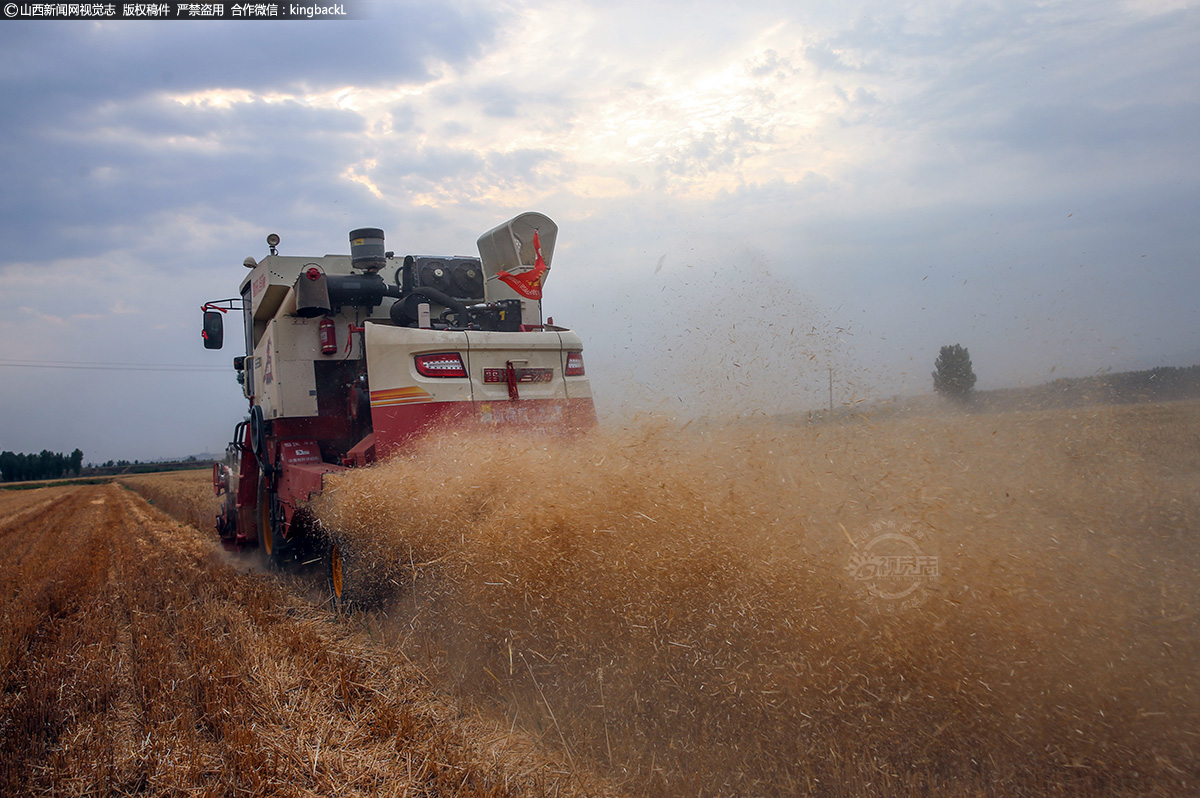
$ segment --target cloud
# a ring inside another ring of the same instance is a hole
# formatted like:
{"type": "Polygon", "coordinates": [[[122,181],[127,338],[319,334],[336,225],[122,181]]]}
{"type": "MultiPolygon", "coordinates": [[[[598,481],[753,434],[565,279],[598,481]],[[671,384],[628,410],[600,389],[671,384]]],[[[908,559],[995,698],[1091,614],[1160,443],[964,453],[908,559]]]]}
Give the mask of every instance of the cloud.
{"type": "MultiPolygon", "coordinates": [[[[719,357],[745,355],[797,375],[797,400],[822,404],[823,378],[771,324],[807,320],[829,337],[820,351],[858,391],[924,390],[938,346],[961,339],[989,384],[1035,380],[1050,372],[1181,350],[1196,321],[1193,219],[1200,197],[1195,149],[1200,118],[1200,12],[1193,3],[1023,2],[986,7],[949,0],[802,5],[770,0],[737,9],[705,0],[687,14],[634,3],[378,4],[369,23],[0,25],[0,87],[7,112],[0,120],[0,237],[0,336],[30,340],[31,358],[226,363],[227,355],[198,348],[198,305],[236,292],[245,255],[263,255],[266,232],[280,233],[285,254],[344,252],[348,229],[381,225],[396,252],[471,252],[478,234],[523,209],[547,211],[561,226],[547,311],[584,333],[598,395],[611,405],[623,370],[661,394],[687,384],[687,367],[660,378],[654,366],[667,346],[696,362],[731,328],[743,332],[719,357]]],[[[230,374],[209,382],[90,373],[84,393],[126,407],[134,391],[161,392],[177,415],[157,403],[138,426],[79,403],[71,375],[45,375],[59,413],[96,420],[108,458],[191,453],[177,418],[208,419],[218,447],[244,405],[230,374]],[[132,443],[153,420],[156,439],[132,443]]],[[[0,389],[2,406],[54,428],[26,390],[0,389]]]]}
{"type": "Polygon", "coordinates": [[[74,255],[119,244],[111,231],[136,227],[148,211],[208,201],[240,217],[286,198],[280,215],[293,214],[307,196],[348,200],[342,174],[363,155],[356,139],[370,120],[355,112],[353,92],[427,82],[440,70],[471,60],[489,43],[496,25],[491,10],[407,2],[403,8],[379,5],[371,23],[209,23],[191,26],[173,23],[97,24],[22,22],[0,27],[0,46],[6,54],[0,85],[7,112],[0,118],[0,158],[7,178],[0,190],[0,234],[12,246],[7,258],[22,262],[39,256],[37,242],[55,241],[62,254],[74,255]]]}
{"type": "MultiPolygon", "coordinates": [[[[182,92],[219,88],[258,90],[317,91],[346,86],[364,87],[427,80],[438,68],[469,61],[491,42],[498,23],[491,6],[427,2],[373,3],[370,20],[359,22],[310,23],[214,22],[183,24],[170,22],[108,23],[36,22],[7,24],[0,33],[8,66],[0,75],[6,84],[26,82],[53,89],[57,99],[103,96],[123,99],[157,89],[182,92]]],[[[37,114],[39,106],[24,109],[37,114]]]]}

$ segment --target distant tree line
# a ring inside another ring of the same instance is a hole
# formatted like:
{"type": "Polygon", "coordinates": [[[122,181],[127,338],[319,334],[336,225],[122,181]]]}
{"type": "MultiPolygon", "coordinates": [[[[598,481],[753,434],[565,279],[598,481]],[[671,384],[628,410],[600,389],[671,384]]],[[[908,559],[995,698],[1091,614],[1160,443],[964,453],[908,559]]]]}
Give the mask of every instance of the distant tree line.
{"type": "Polygon", "coordinates": [[[1114,399],[1125,401],[1179,399],[1200,397],[1200,366],[1180,367],[1160,367],[1148,370],[1127,372],[1104,375],[1072,381],[1063,382],[1090,383],[1093,388],[1106,390],[1114,399]]]}
{"type": "Polygon", "coordinates": [[[1042,385],[977,392],[974,403],[980,410],[1026,409],[1045,409],[1097,404],[1115,404],[1200,399],[1200,365],[1185,367],[1160,367],[1148,370],[1103,374],[1074,378],[1060,378],[1042,385]]]}
{"type": "Polygon", "coordinates": [[[62,478],[73,474],[78,475],[82,469],[83,451],[76,449],[69,455],[44,450],[37,454],[20,454],[9,451],[0,452],[0,478],[7,482],[52,479],[62,478]]]}
{"type": "Polygon", "coordinates": [[[1163,401],[1193,398],[1200,398],[1200,366],[1183,367],[1160,367],[1147,370],[1094,375],[1080,378],[1061,378],[1042,386],[1042,390],[1052,395],[1081,396],[1093,401],[1116,403],[1127,403],[1143,401],[1163,401]]]}
{"type": "Polygon", "coordinates": [[[83,471],[83,477],[96,477],[152,473],[168,471],[185,470],[201,467],[211,467],[212,461],[199,459],[194,455],[181,460],[142,461],[138,460],[110,460],[100,463],[88,463],[83,471]]]}

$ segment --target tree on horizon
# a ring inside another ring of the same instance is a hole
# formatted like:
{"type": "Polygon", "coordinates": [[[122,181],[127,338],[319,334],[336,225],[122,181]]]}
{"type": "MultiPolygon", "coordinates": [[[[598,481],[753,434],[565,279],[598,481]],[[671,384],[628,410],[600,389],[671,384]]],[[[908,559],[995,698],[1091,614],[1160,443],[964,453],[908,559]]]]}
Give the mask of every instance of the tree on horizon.
{"type": "Polygon", "coordinates": [[[961,402],[967,401],[971,396],[977,380],[967,348],[955,344],[941,347],[939,355],[935,362],[935,370],[932,374],[935,391],[942,396],[961,402]]]}

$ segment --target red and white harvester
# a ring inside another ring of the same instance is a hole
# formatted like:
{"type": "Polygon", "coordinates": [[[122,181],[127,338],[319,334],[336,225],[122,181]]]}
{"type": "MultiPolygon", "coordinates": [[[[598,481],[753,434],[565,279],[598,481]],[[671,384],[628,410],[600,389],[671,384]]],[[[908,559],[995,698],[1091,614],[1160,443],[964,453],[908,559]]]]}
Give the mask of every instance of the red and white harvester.
{"type": "Polygon", "coordinates": [[[334,534],[316,542],[315,526],[304,507],[322,489],[324,476],[403,452],[422,436],[468,427],[573,433],[596,425],[596,416],[578,334],[542,318],[541,286],[553,258],[558,226],[542,213],[523,213],[478,238],[479,257],[397,256],[385,250],[384,231],[369,227],[350,232],[350,255],[311,257],[278,255],[279,236],[267,236],[270,254],[259,261],[247,257],[239,297],[204,304],[204,347],[222,348],[224,313],[242,311],[246,355],[233,360],[249,403],[249,417],[237,425],[225,461],[214,465],[214,489],[225,499],[215,525],[229,548],[257,547],[266,565],[283,566],[303,551],[324,550],[334,599],[340,606],[358,600],[343,594],[354,581],[345,572],[346,555],[334,534]]]}

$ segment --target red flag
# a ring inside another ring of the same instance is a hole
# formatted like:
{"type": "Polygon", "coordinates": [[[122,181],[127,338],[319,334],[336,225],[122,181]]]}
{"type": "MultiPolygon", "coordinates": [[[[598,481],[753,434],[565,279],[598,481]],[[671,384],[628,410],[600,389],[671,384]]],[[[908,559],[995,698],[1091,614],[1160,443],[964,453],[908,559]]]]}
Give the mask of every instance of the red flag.
{"type": "Polygon", "coordinates": [[[534,268],[529,271],[514,275],[506,271],[499,271],[496,276],[523,297],[534,300],[540,300],[542,296],[542,287],[545,276],[549,270],[543,258],[538,232],[534,230],[533,243],[536,255],[534,268]]]}

